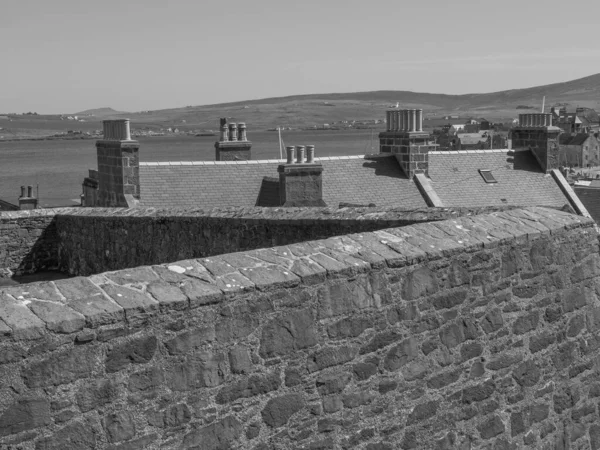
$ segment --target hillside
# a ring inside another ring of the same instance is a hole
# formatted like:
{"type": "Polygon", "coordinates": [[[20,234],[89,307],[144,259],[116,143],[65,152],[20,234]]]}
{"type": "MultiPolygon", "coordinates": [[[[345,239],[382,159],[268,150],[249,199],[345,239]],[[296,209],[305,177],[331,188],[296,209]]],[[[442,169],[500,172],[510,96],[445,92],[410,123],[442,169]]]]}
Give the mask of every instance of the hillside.
{"type": "Polygon", "coordinates": [[[81,116],[93,116],[99,118],[104,118],[122,114],[129,114],[121,111],[117,111],[109,107],[104,107],[102,108],[90,109],[80,112],[74,113],[74,115],[81,116]]]}
{"type": "MultiPolygon", "coordinates": [[[[546,96],[546,112],[552,106],[565,106],[572,111],[578,106],[588,107],[600,110],[600,73],[580,79],[542,86],[497,92],[456,95],[421,93],[406,91],[381,91],[300,95],[273,98],[249,100],[227,103],[128,113],[106,107],[82,111],[75,114],[85,119],[85,123],[74,123],[44,116],[23,116],[13,117],[13,123],[0,120],[0,127],[4,127],[3,136],[22,137],[41,130],[52,130],[53,133],[69,129],[88,131],[101,128],[101,120],[113,118],[131,118],[133,129],[164,129],[176,126],[180,131],[217,130],[219,117],[226,117],[232,121],[246,121],[249,130],[262,130],[279,126],[298,128],[318,126],[343,120],[383,119],[387,108],[399,102],[402,107],[410,108],[415,107],[423,108],[425,118],[442,117],[446,115],[459,115],[461,119],[469,117],[485,117],[496,121],[514,118],[521,112],[540,111],[543,96],[546,96]],[[518,106],[532,108],[523,109],[518,106]]],[[[439,121],[426,121],[425,126],[439,125],[439,121]]]]}
{"type": "Polygon", "coordinates": [[[384,109],[399,102],[402,107],[422,107],[427,117],[455,114],[462,116],[483,116],[493,119],[505,119],[517,116],[523,110],[517,106],[529,106],[537,110],[541,109],[542,99],[546,95],[546,106],[566,106],[571,110],[578,106],[600,109],[600,73],[582,79],[529,88],[488,93],[456,95],[421,93],[406,91],[381,91],[301,95],[234,102],[229,103],[179,108],[128,114],[133,123],[160,124],[176,125],[181,128],[194,127],[215,128],[219,116],[226,116],[234,120],[243,120],[254,128],[263,128],[279,126],[308,126],[344,120],[384,118],[384,109]]]}

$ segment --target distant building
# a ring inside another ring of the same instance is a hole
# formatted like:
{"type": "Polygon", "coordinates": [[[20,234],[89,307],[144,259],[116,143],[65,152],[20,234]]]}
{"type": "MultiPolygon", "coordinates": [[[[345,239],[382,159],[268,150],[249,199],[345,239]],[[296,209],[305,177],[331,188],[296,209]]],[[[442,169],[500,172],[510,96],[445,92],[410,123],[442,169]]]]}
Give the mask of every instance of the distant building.
{"type": "Polygon", "coordinates": [[[457,134],[458,144],[457,150],[477,150],[482,149],[489,148],[488,137],[487,135],[483,135],[480,133],[462,133],[458,135],[457,134]]]}
{"type": "Polygon", "coordinates": [[[464,132],[465,126],[464,124],[454,124],[449,127],[448,132],[449,135],[455,135],[459,133],[460,132],[464,132]]]}
{"type": "Polygon", "coordinates": [[[553,119],[553,124],[563,130],[563,132],[571,134],[588,133],[598,133],[600,130],[600,117],[594,109],[578,107],[575,112],[568,113],[566,107],[562,107],[557,112],[556,108],[552,107],[551,112],[553,119]]]}
{"type": "Polygon", "coordinates": [[[562,164],[565,165],[583,167],[600,166],[600,158],[599,141],[594,135],[584,134],[579,134],[573,135],[564,133],[559,136],[560,159],[562,164]]]}

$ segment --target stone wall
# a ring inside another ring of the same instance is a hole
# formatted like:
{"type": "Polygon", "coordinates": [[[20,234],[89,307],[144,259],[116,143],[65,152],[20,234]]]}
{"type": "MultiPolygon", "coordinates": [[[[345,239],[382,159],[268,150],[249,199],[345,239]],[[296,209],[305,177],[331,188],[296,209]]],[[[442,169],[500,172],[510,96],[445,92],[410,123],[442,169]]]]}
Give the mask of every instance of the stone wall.
{"type": "Polygon", "coordinates": [[[58,237],[54,221],[55,215],[65,211],[65,209],[57,209],[55,210],[34,210],[7,212],[0,213],[0,278],[4,278],[38,271],[58,268],[58,237]]]}
{"type": "Polygon", "coordinates": [[[531,208],[345,236],[305,243],[121,271],[0,290],[0,445],[4,448],[69,449],[345,449],[374,450],[435,448],[439,449],[600,448],[598,359],[600,314],[598,237],[591,220],[552,210],[531,208]]]}
{"type": "Polygon", "coordinates": [[[339,210],[331,208],[238,208],[203,211],[184,211],[144,209],[85,209],[71,209],[69,214],[57,215],[56,223],[60,238],[60,266],[64,271],[74,275],[88,275],[108,270],[115,270],[149,264],[157,264],[189,258],[198,258],[239,251],[276,246],[352,233],[440,220],[494,210],[498,208],[424,208],[410,211],[379,208],[350,208],[339,210]]]}

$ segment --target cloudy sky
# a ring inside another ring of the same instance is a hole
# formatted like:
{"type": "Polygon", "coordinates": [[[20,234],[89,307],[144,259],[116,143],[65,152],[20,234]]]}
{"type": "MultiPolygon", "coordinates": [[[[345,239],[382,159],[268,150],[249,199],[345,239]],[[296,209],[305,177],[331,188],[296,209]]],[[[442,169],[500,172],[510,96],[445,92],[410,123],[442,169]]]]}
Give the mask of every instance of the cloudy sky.
{"type": "Polygon", "coordinates": [[[574,11],[570,11],[563,0],[505,0],[501,2],[420,0],[168,0],[2,0],[0,19],[0,113],[33,111],[49,113],[73,112],[106,106],[129,112],[299,94],[379,90],[406,90],[455,94],[504,90],[572,80],[600,72],[600,49],[595,38],[600,5],[596,0],[579,0],[574,11]],[[581,30],[592,30],[589,40],[581,30]]]}

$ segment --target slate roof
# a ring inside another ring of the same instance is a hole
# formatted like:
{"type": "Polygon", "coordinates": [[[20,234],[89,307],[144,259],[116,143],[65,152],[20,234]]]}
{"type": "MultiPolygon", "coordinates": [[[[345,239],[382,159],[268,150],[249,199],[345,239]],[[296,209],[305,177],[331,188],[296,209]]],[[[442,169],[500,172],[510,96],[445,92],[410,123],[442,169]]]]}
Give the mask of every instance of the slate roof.
{"type": "Polygon", "coordinates": [[[507,204],[518,206],[538,206],[563,207],[568,201],[551,175],[542,172],[536,159],[530,151],[503,150],[438,151],[429,153],[429,174],[432,186],[442,202],[444,206],[491,206],[507,204]],[[486,183],[480,174],[479,169],[490,170],[498,183],[486,183]]]}
{"type": "Polygon", "coordinates": [[[575,185],[573,188],[578,197],[584,205],[596,223],[600,224],[600,186],[594,180],[590,186],[579,186],[575,185]]]}
{"type": "MultiPolygon", "coordinates": [[[[209,161],[150,163],[140,163],[140,187],[141,197],[140,206],[163,208],[189,208],[244,207],[273,202],[275,185],[273,179],[278,177],[277,168],[283,161],[275,160],[223,162],[209,161]]],[[[414,182],[405,176],[394,156],[361,156],[314,158],[323,165],[323,199],[328,206],[337,207],[340,202],[365,204],[374,203],[378,206],[386,206],[402,208],[415,208],[427,206],[414,182]]]]}
{"type": "Polygon", "coordinates": [[[559,136],[559,142],[561,145],[580,146],[584,144],[590,137],[588,134],[582,133],[572,136],[568,134],[564,133],[559,136]]]}

